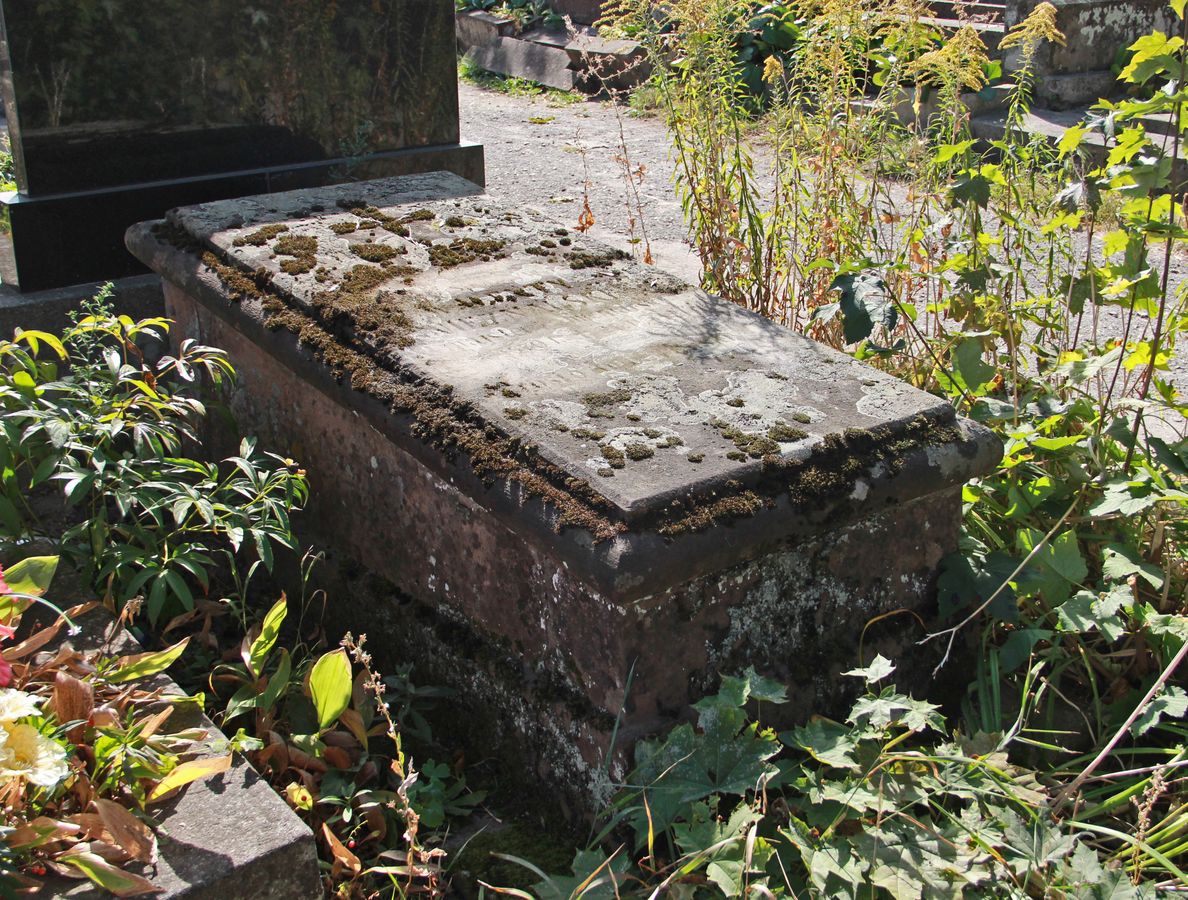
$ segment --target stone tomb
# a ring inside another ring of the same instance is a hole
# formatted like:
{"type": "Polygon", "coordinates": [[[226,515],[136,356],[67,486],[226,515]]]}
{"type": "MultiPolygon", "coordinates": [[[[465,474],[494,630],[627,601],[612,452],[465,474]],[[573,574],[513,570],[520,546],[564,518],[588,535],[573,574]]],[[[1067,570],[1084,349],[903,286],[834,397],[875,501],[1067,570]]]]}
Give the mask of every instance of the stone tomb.
{"type": "Polygon", "coordinates": [[[301,460],[311,475],[312,501],[300,519],[309,539],[326,541],[389,586],[387,597],[334,596],[330,608],[341,626],[367,632],[382,665],[413,660],[421,682],[449,682],[471,715],[454,719],[484,728],[485,753],[502,746],[579,808],[597,803],[624,774],[631,742],[675,722],[718,677],[752,665],[793,685],[791,715],[839,711],[853,685],[838,674],[881,651],[906,663],[921,659],[914,616],[895,615],[864,631],[871,619],[894,610],[930,614],[938,562],[957,542],[961,484],[995,465],[1001,449],[985,429],[957,418],[945,402],[633,260],[531,209],[508,207],[455,176],[437,173],[193,206],[129,230],[129,249],[163,276],[175,336],[227,348],[240,375],[230,401],[241,430],[301,460]]]}

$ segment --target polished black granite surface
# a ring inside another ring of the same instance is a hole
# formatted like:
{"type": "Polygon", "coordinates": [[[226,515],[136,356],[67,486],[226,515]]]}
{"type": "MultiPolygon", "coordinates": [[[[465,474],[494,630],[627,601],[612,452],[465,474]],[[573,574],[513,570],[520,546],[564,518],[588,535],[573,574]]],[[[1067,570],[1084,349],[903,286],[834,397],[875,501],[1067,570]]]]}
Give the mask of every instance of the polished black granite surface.
{"type": "Polygon", "coordinates": [[[458,125],[452,2],[445,0],[99,0],[3,0],[3,16],[7,69],[3,85],[21,193],[37,195],[334,159],[403,148],[457,143],[458,125]]]}
{"type": "Polygon", "coordinates": [[[158,217],[174,206],[302,187],[446,169],[480,184],[484,181],[482,147],[459,142],[453,2],[443,0],[0,0],[0,85],[11,138],[18,192],[0,195],[0,282],[28,291],[143,272],[123,246],[124,231],[135,222],[158,217]]]}

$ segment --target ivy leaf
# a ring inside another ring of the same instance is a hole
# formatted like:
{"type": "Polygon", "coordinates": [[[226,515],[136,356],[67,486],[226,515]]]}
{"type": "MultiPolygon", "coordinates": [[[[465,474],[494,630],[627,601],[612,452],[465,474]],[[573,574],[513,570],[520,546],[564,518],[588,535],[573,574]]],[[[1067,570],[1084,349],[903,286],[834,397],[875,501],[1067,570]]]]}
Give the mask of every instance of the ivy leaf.
{"type": "MultiPolygon", "coordinates": [[[[986,555],[954,553],[942,559],[938,588],[939,614],[945,620],[958,612],[982,603],[1006,583],[1018,565],[1017,559],[999,551],[994,551],[986,555]]],[[[987,610],[988,614],[999,621],[1014,624],[1020,620],[1015,590],[1009,586],[1004,588],[987,610]]]]}
{"type": "Polygon", "coordinates": [[[999,658],[1000,668],[1003,674],[1014,671],[1028,659],[1036,645],[1052,637],[1052,632],[1046,629],[1032,628],[1025,628],[1011,632],[999,651],[999,658]]]}
{"type": "MultiPolygon", "coordinates": [[[[1055,537],[1037,551],[1020,582],[1020,589],[1042,593],[1050,605],[1062,604],[1072,593],[1071,588],[1084,582],[1088,574],[1088,568],[1081,554],[1076,533],[1071,529],[1055,537]]],[[[1031,553],[1045,536],[1037,529],[1023,528],[1016,533],[1016,542],[1021,553],[1031,553]]]]}
{"type": "Polygon", "coordinates": [[[1102,497],[1089,508],[1092,515],[1102,517],[1116,514],[1125,517],[1133,516],[1143,512],[1152,507],[1160,500],[1160,494],[1153,492],[1150,484],[1121,479],[1108,483],[1102,497]]]}
{"type": "Polygon", "coordinates": [[[1136,548],[1112,542],[1104,548],[1102,571],[1105,578],[1112,581],[1127,581],[1133,574],[1141,577],[1157,590],[1163,588],[1164,578],[1163,571],[1157,566],[1143,559],[1136,548]]]}
{"type": "Polygon", "coordinates": [[[950,353],[948,368],[940,367],[936,373],[938,380],[943,388],[954,393],[965,393],[976,397],[986,392],[997,373],[994,367],[983,360],[983,349],[979,340],[972,338],[967,338],[956,345],[950,353]]]}
{"type": "Polygon", "coordinates": [[[1075,633],[1084,633],[1096,630],[1097,622],[1093,608],[1097,598],[1093,593],[1086,591],[1081,591],[1060,605],[1057,611],[1058,622],[1061,631],[1075,633]]]}
{"type": "Polygon", "coordinates": [[[853,669],[843,673],[845,675],[863,678],[868,685],[873,684],[891,675],[895,669],[894,664],[879,653],[867,667],[853,669]]]}
{"type": "Polygon", "coordinates": [[[1012,868],[1021,875],[1062,859],[1073,854],[1078,844],[1077,836],[1062,829],[1043,816],[1038,817],[1029,825],[1010,813],[1004,835],[1009,848],[1018,858],[1011,861],[1012,868]]]}
{"type": "Polygon", "coordinates": [[[877,324],[889,330],[894,328],[898,321],[898,312],[894,300],[881,277],[868,272],[836,276],[829,289],[839,291],[843,325],[844,339],[847,344],[857,343],[869,337],[877,324]]]}
{"type": "Polygon", "coordinates": [[[1064,157],[1081,146],[1088,131],[1086,128],[1080,125],[1074,125],[1065,130],[1057,144],[1057,149],[1059,156],[1064,157]]]}
{"type": "Polygon", "coordinates": [[[862,832],[854,837],[854,843],[860,855],[871,862],[869,877],[870,883],[885,890],[896,900],[914,900],[926,896],[954,896],[954,879],[965,882],[961,870],[966,867],[958,859],[958,844],[923,825],[887,823],[876,830],[862,832]]]}
{"type": "Polygon", "coordinates": [[[894,725],[903,726],[914,732],[930,729],[943,732],[944,724],[937,705],[896,693],[892,688],[886,688],[881,694],[862,697],[853,705],[848,721],[858,726],[868,725],[873,728],[879,729],[894,725]]]}
{"type": "Polygon", "coordinates": [[[991,182],[985,175],[973,170],[968,170],[955,180],[949,187],[949,198],[952,203],[967,203],[971,202],[983,209],[990,203],[991,182]]]}
{"type": "Polygon", "coordinates": [[[745,673],[745,677],[750,687],[750,699],[777,704],[787,703],[787,690],[786,686],[774,679],[759,675],[753,667],[749,667],[745,673]]]}
{"type": "Polygon", "coordinates": [[[1176,719],[1183,718],[1188,711],[1188,695],[1181,686],[1167,685],[1162,692],[1155,697],[1131,725],[1131,733],[1136,737],[1143,735],[1165,717],[1176,719]]]}
{"type": "Polygon", "coordinates": [[[1133,53],[1129,63],[1120,74],[1119,79],[1141,85],[1156,75],[1179,70],[1179,60],[1177,54],[1183,46],[1183,40],[1177,36],[1169,38],[1161,30],[1138,38],[1128,49],[1133,53]]]}
{"type": "Polygon", "coordinates": [[[788,746],[803,750],[822,764],[847,769],[857,769],[858,761],[854,753],[858,746],[858,742],[851,730],[842,724],[818,717],[803,725],[779,735],[781,742],[788,746]]]}
{"type": "Polygon", "coordinates": [[[775,775],[778,769],[768,761],[779,752],[779,744],[773,732],[759,730],[757,724],[747,724],[745,712],[738,705],[740,695],[736,685],[730,685],[728,693],[705,698],[697,703],[699,734],[687,722],[677,727],[662,741],[641,741],[637,746],[637,768],[632,774],[633,783],[644,785],[651,814],[650,826],[642,804],[630,817],[641,842],[649,830],[662,831],[687,812],[690,804],[715,794],[744,795],[775,775]]]}

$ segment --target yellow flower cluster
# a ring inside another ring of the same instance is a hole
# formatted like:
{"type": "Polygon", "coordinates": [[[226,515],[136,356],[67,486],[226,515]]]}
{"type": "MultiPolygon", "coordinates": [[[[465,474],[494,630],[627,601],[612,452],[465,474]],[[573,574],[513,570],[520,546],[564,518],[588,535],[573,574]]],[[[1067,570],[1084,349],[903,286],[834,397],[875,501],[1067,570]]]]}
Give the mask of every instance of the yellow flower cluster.
{"type": "Polygon", "coordinates": [[[70,772],[66,762],[66,750],[61,744],[43,735],[33,725],[17,722],[21,718],[40,716],[39,699],[25,692],[8,688],[0,689],[0,779],[22,778],[34,785],[52,788],[70,772]]]}

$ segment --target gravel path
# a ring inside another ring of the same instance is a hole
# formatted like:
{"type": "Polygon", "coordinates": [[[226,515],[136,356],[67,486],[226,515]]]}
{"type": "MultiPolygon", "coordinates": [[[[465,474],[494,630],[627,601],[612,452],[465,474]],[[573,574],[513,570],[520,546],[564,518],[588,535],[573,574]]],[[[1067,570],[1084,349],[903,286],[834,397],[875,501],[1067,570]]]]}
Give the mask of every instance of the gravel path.
{"type": "Polygon", "coordinates": [[[685,241],[686,231],[672,185],[672,164],[666,132],[659,118],[636,118],[608,103],[588,102],[566,103],[544,96],[515,96],[460,83],[461,137],[485,144],[487,187],[492,193],[513,202],[538,207],[564,223],[577,224],[585,196],[596,221],[589,234],[625,250],[635,249],[642,255],[642,244],[632,245],[629,239],[648,237],[656,265],[695,280],[700,267],[698,261],[685,241]],[[634,189],[626,172],[637,172],[634,189]]]}

